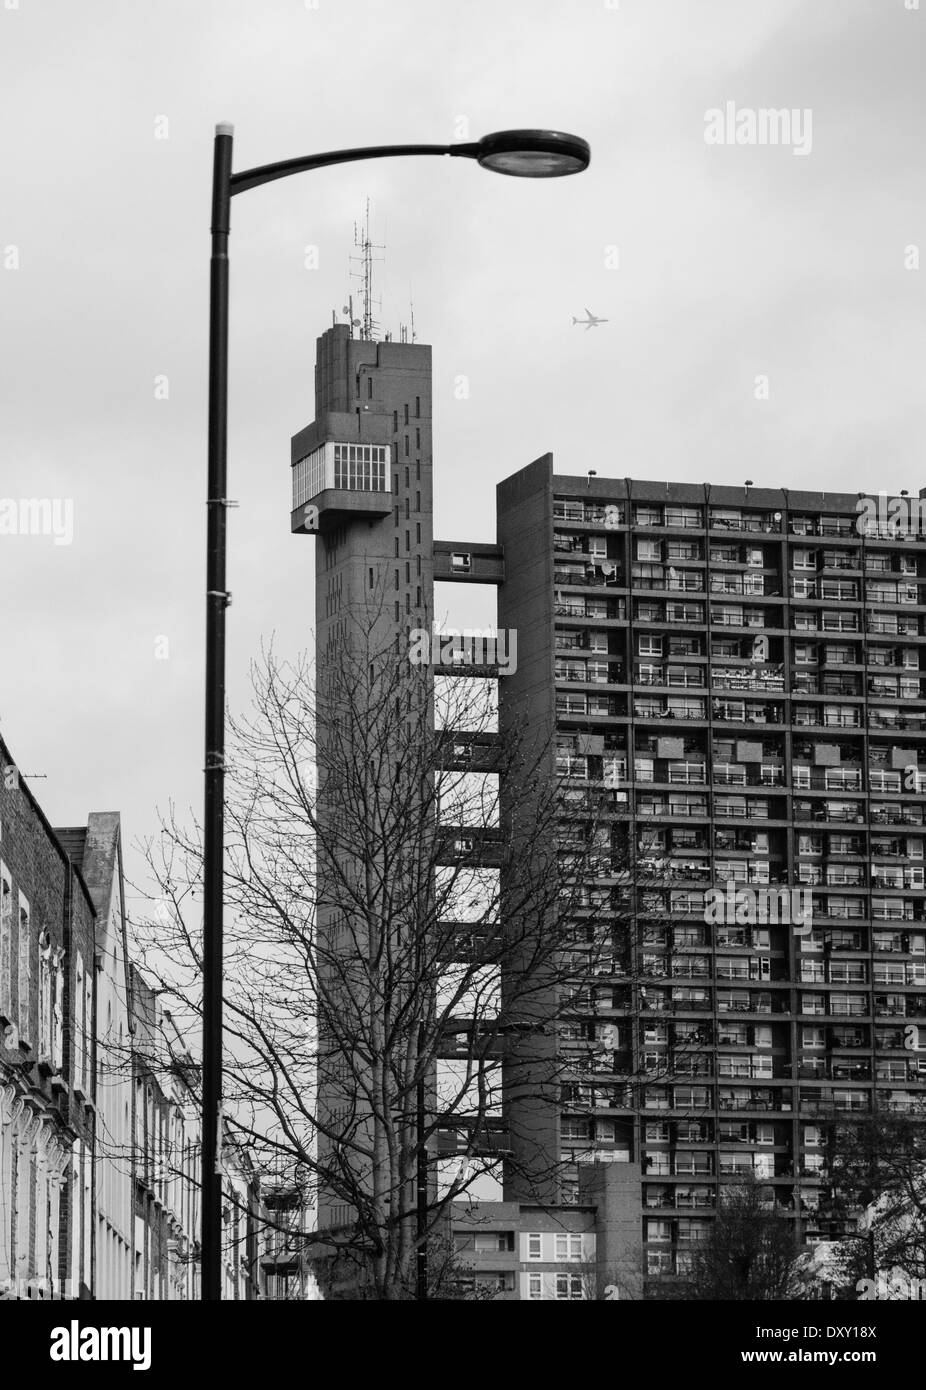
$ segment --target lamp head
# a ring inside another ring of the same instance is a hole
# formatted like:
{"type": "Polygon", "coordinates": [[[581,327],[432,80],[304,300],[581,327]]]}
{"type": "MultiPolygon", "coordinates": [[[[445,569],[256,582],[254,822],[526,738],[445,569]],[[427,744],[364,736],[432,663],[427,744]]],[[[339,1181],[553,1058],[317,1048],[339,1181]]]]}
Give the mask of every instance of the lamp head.
{"type": "Polygon", "coordinates": [[[559,177],[585,171],[590,161],[590,148],[588,143],[579,137],[555,131],[533,130],[510,130],[489,134],[478,141],[473,154],[482,167],[498,173],[521,177],[540,178],[559,177]]]}

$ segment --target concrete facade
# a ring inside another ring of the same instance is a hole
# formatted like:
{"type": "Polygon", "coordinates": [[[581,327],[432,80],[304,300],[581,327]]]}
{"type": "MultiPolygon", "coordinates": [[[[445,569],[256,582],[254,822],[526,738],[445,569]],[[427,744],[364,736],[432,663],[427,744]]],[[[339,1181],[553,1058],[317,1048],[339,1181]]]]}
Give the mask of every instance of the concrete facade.
{"type": "Polygon", "coordinates": [[[926,1063],[914,1039],[926,1035],[926,906],[922,867],[926,829],[926,560],[922,529],[897,532],[879,520],[878,497],[556,475],[549,454],[498,485],[498,531],[506,577],[499,587],[499,625],[519,628],[519,671],[501,685],[501,702],[528,699],[532,724],[555,732],[557,773],[573,808],[587,802],[602,840],[588,884],[589,920],[612,922],[613,964],[587,976],[575,1020],[560,1030],[563,1092],[546,1116],[550,1147],[575,1163],[561,1173],[561,1196],[575,1198],[603,1159],[641,1175],[636,1218],[644,1243],[644,1273],[653,1279],[686,1273],[690,1246],[707,1232],[719,1184],[752,1174],[793,1224],[796,1239],[814,1243],[840,1234],[829,1204],[821,1126],[831,1114],[885,1110],[924,1114],[926,1063]],[[617,870],[631,866],[636,891],[627,898],[617,870]],[[802,915],[789,920],[796,894],[802,915]]]}
{"type": "MultiPolygon", "coordinates": [[[[315,380],[315,421],[292,438],[293,499],[292,532],[315,537],[315,629],[318,657],[319,757],[324,760],[326,731],[337,717],[337,695],[331,694],[328,682],[343,680],[348,653],[366,644],[373,665],[380,651],[406,650],[412,628],[430,628],[433,612],[433,574],[431,400],[431,349],[424,345],[353,340],[347,327],[339,324],[318,338],[315,380]],[[323,474],[319,454],[326,449],[341,451],[353,470],[354,451],[361,451],[361,466],[370,467],[370,450],[380,471],[367,487],[354,473],[323,474]]],[[[337,1083],[338,1059],[332,1047],[320,1096],[322,1120],[335,1129],[356,1098],[341,1091],[337,1083]]],[[[321,1227],[344,1225],[351,1218],[348,1203],[322,1186],[318,1194],[318,1222],[321,1227]]],[[[338,904],[319,903],[319,933],[327,951],[333,951],[342,914],[338,904]]],[[[339,791],[327,792],[321,773],[317,810],[321,823],[332,826],[339,811],[339,791]]],[[[430,700],[430,669],[421,667],[420,682],[406,680],[400,695],[411,698],[411,683],[420,684],[415,697],[430,700]]],[[[330,1142],[322,1133],[318,1141],[323,1162],[330,1153],[330,1142]]],[[[356,678],[365,679],[366,669],[361,659],[356,678]]],[[[328,1045],[321,1039],[323,1058],[328,1045]]]]}

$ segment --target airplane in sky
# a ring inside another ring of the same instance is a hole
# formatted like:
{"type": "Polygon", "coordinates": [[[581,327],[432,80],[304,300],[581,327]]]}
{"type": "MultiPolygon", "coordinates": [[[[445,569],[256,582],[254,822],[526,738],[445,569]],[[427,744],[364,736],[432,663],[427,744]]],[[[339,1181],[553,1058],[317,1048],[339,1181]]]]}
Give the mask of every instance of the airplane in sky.
{"type": "Polygon", "coordinates": [[[587,307],[585,313],[587,317],[584,319],[572,317],[572,325],[584,325],[586,329],[593,328],[610,320],[593,315],[587,307]]]}

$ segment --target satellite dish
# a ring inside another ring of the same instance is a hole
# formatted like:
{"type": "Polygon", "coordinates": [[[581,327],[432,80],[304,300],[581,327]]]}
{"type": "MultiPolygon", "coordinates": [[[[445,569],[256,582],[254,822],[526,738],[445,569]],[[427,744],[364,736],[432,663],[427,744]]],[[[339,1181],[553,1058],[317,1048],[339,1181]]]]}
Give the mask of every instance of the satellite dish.
{"type": "Polygon", "coordinates": [[[342,313],[346,315],[350,313],[349,306],[342,306],[342,313]]]}

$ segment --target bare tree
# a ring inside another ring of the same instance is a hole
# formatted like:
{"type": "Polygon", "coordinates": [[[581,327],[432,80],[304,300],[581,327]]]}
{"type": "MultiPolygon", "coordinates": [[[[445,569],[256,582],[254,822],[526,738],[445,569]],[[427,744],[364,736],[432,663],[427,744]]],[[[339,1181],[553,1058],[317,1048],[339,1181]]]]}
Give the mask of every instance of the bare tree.
{"type": "Polygon", "coordinates": [[[854,1299],[863,1279],[886,1289],[896,1274],[908,1282],[926,1279],[926,1128],[922,1114],[879,1110],[861,1115],[832,1113],[823,1120],[827,1185],[822,1204],[830,1220],[842,1227],[842,1235],[834,1250],[829,1275],[838,1294],[854,1299]]]}
{"type": "MultiPolygon", "coordinates": [[[[628,878],[621,836],[592,804],[571,827],[548,739],[531,729],[498,740],[485,672],[468,666],[439,682],[381,638],[377,619],[351,621],[326,662],[324,680],[314,683],[306,664],[280,664],[270,650],[253,669],[253,710],[231,724],[227,796],[225,1070],[226,1122],[260,1167],[308,1173],[321,1218],[311,1239],[331,1255],[329,1287],[352,1297],[413,1297],[416,1249],[441,1235],[450,1203],[491,1176],[517,1177],[522,1190],[549,1193],[559,1154],[515,1139],[521,1113],[560,1094],[565,1064],[556,1037],[560,1021],[575,1014],[577,986],[625,933],[626,916],[578,910],[588,873],[606,868],[613,886],[628,878]]],[[[171,816],[147,857],[160,891],[159,911],[136,926],[146,967],[178,1018],[194,1023],[200,1011],[200,836],[171,816]]]]}
{"type": "Polygon", "coordinates": [[[775,1209],[771,1191],[751,1174],[744,1180],[724,1185],[719,1191],[716,1215],[705,1238],[693,1245],[688,1273],[667,1296],[698,1301],[778,1301],[794,1296],[800,1256],[792,1226],[787,1217],[775,1209]]]}

